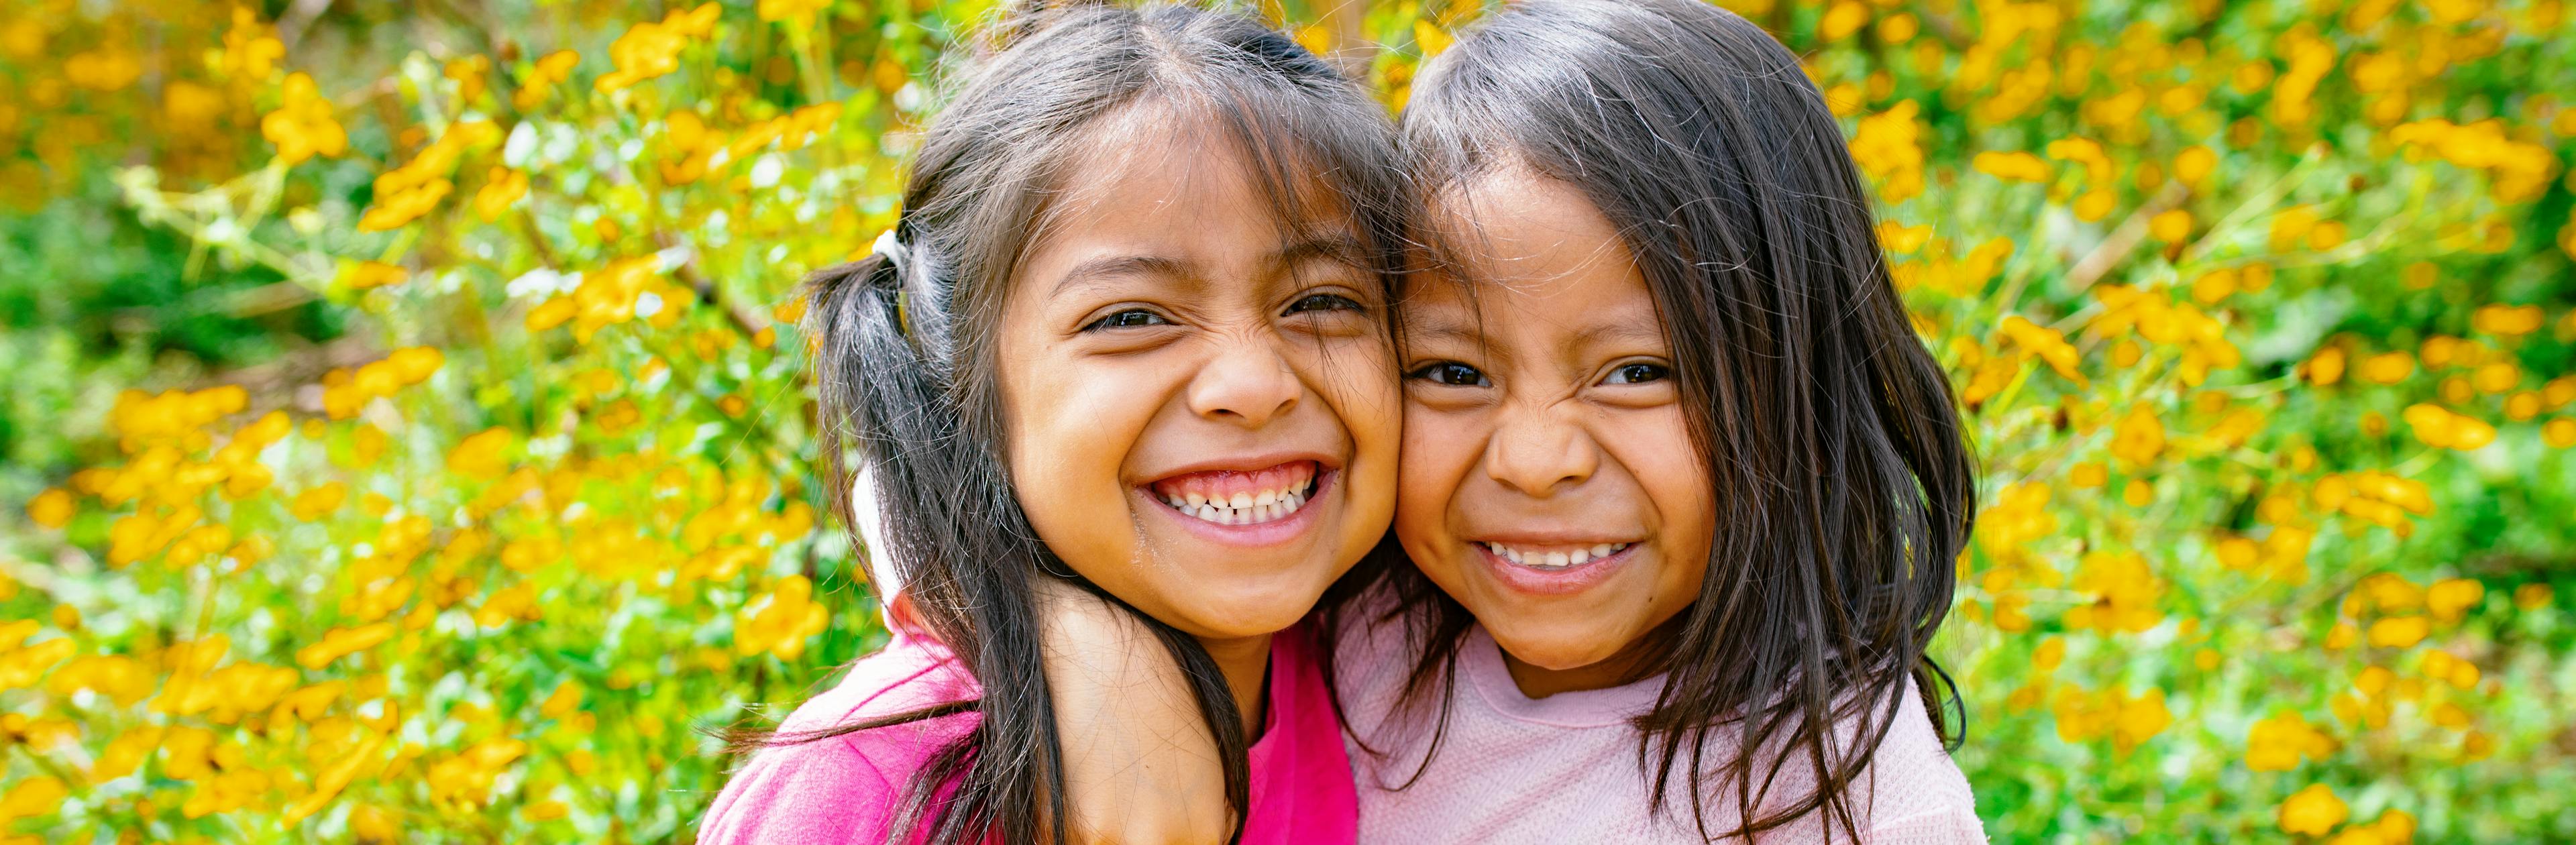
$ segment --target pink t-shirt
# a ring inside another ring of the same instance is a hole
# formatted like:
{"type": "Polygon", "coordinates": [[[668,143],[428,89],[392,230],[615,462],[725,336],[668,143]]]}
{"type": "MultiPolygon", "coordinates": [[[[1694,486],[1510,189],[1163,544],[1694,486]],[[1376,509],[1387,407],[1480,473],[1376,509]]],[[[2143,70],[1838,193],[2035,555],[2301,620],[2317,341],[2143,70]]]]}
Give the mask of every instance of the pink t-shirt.
{"type": "MultiPolygon", "coordinates": [[[[981,715],[970,711],[758,752],[728,782],[703,817],[697,842],[704,845],[873,845],[888,841],[888,826],[900,808],[912,776],[933,753],[974,727],[981,715]]],[[[1250,800],[1242,841],[1245,845],[1342,844],[1355,842],[1355,796],[1339,727],[1307,626],[1301,624],[1272,638],[1267,728],[1249,750],[1250,800]]],[[[925,636],[899,633],[884,649],[855,663],[845,680],[797,708],[781,726],[784,731],[812,730],[976,697],[980,690],[944,646],[925,636]]]]}
{"type": "MultiPolygon", "coordinates": [[[[1702,843],[1686,794],[1659,813],[1649,813],[1651,780],[1639,763],[1639,736],[1626,719],[1650,709],[1664,679],[1659,677],[1620,687],[1527,698],[1510,677],[1497,644],[1481,626],[1473,628],[1461,646],[1446,731],[1428,768],[1408,787],[1398,789],[1421,768],[1439,702],[1401,714],[1394,706],[1416,658],[1400,626],[1350,623],[1337,644],[1336,673],[1352,729],[1384,758],[1353,745],[1349,752],[1357,777],[1362,839],[1375,845],[1490,842],[1702,843]]],[[[1985,842],[1968,784],[1939,741],[1910,685],[1893,727],[1852,789],[1856,823],[1865,842],[1887,845],[1947,845],[1985,842]]],[[[1814,815],[1759,836],[1758,843],[1824,841],[1821,819],[1814,815]]],[[[1729,787],[1709,796],[1707,821],[1713,834],[1725,834],[1741,817],[1729,787]]],[[[1803,795],[1816,780],[1795,762],[1783,768],[1771,794],[1776,799],[1803,795]]],[[[1733,746],[1713,736],[1705,749],[1709,761],[1725,761],[1733,746]]],[[[1832,840],[1848,841],[1837,826],[1832,840]]]]}

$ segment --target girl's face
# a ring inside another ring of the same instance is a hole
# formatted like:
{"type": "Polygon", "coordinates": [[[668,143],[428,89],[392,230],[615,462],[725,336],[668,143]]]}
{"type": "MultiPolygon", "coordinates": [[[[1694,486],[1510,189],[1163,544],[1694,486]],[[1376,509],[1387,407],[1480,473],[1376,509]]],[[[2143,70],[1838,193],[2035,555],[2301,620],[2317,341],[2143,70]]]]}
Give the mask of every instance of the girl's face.
{"type": "Polygon", "coordinates": [[[1712,539],[1713,485],[1687,430],[1686,414],[1670,375],[1671,357],[1649,288],[1611,223],[1573,186],[1513,169],[1477,180],[1438,205],[1432,222],[1477,248],[1462,269],[1470,281],[1433,282],[1405,304],[1403,469],[1395,527],[1406,551],[1427,576],[1474,614],[1501,645],[1525,691],[1534,694],[1615,683],[1656,629],[1689,605],[1700,591],[1712,539]],[[1577,680],[1565,674],[1588,668],[1605,677],[1577,680]]]}
{"type": "Polygon", "coordinates": [[[1056,216],[1015,277],[999,330],[997,357],[1015,492],[1041,538],[1079,574],[1151,616],[1202,639],[1266,635],[1289,626],[1384,533],[1391,519],[1400,400],[1383,325],[1382,287],[1346,220],[1303,232],[1286,231],[1240,150],[1171,132],[1147,115],[1117,119],[1102,132],[1101,153],[1076,168],[1056,203],[1056,216]]]}

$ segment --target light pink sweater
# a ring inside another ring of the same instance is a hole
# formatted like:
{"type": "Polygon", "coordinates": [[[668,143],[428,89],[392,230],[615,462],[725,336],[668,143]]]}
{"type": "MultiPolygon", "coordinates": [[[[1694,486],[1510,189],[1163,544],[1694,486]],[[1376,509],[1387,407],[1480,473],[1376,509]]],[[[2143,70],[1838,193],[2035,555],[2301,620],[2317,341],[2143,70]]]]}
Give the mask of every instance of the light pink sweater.
{"type": "MultiPolygon", "coordinates": [[[[1510,678],[1496,642],[1478,625],[1462,646],[1446,732],[1427,770],[1409,787],[1397,789],[1420,768],[1433,731],[1428,713],[1397,713],[1394,703],[1415,660],[1399,626],[1351,624],[1337,643],[1336,676],[1353,732],[1386,756],[1377,757],[1353,742],[1349,754],[1357,777],[1361,841],[1379,845],[1426,843],[1704,843],[1690,815],[1687,797],[1650,814],[1650,781],[1639,765],[1637,733],[1625,719],[1650,708],[1664,680],[1659,677],[1620,687],[1527,698],[1510,678]]],[[[1894,725],[1853,789],[1855,820],[1865,842],[1891,845],[1948,845],[1985,842],[1968,784],[1939,741],[1911,686],[1894,725]]],[[[1812,813],[1798,823],[1760,835],[1758,842],[1824,842],[1823,823],[1812,813]]],[[[1741,818],[1730,787],[1709,796],[1707,823],[1720,835],[1741,818]]],[[[1805,794],[1815,781],[1812,772],[1794,763],[1783,768],[1770,800],[1805,794]]],[[[1734,746],[1712,737],[1705,750],[1711,763],[1728,759],[1734,746]]],[[[1850,841],[1837,826],[1832,841],[1850,841]]]]}
{"type": "MultiPolygon", "coordinates": [[[[730,779],[700,822],[699,845],[878,845],[889,840],[889,826],[914,774],[933,753],[973,728],[981,714],[968,712],[760,751],[730,779]]],[[[1346,845],[1354,839],[1354,798],[1338,722],[1324,684],[1309,626],[1302,624],[1274,636],[1270,658],[1267,729],[1249,749],[1250,795],[1241,842],[1245,845],[1346,845]]],[[[805,731],[895,714],[934,704],[975,699],[980,689],[944,646],[924,635],[902,633],[899,625],[894,640],[882,650],[859,661],[836,687],[804,703],[781,726],[782,731],[805,731]]],[[[903,842],[920,841],[918,829],[903,842]]]]}

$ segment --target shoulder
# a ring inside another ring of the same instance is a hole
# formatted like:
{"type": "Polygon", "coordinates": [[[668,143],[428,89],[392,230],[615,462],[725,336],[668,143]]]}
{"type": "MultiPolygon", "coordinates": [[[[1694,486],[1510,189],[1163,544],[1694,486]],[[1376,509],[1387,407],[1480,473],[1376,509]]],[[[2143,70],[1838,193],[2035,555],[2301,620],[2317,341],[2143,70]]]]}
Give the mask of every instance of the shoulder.
{"type": "MultiPolygon", "coordinates": [[[[929,756],[970,729],[975,715],[966,713],[768,747],[757,752],[730,777],[700,823],[699,843],[780,843],[882,841],[914,773],[929,756]]],[[[938,646],[899,639],[885,650],[856,662],[839,684],[799,706],[780,726],[780,736],[787,738],[976,695],[974,686],[938,646]]]]}
{"type": "Polygon", "coordinates": [[[1861,778],[1852,788],[1868,798],[1870,841],[1894,843],[1952,843],[1985,841],[1969,784],[1941,740],[1915,687],[1909,682],[1903,702],[1861,778]]]}

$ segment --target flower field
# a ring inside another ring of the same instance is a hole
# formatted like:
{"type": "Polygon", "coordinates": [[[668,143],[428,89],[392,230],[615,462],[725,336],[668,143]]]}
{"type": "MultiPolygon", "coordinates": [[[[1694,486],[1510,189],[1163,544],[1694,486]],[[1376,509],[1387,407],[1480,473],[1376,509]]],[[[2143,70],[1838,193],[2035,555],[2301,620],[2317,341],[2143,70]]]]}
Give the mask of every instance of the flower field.
{"type": "MultiPolygon", "coordinates": [[[[0,555],[0,842],[685,842],[730,762],[705,729],[780,714],[884,637],[853,551],[820,513],[793,282],[858,254],[892,221],[904,156],[940,103],[942,71],[987,42],[993,0],[106,3],[0,0],[0,555]]],[[[1960,757],[1996,841],[2530,842],[2576,840],[2576,20],[2562,0],[1728,1],[1806,55],[1881,203],[1881,232],[1924,337],[1955,378],[1983,465],[1982,512],[1937,656],[1961,682],[1969,722],[1960,757]]],[[[1445,47],[1479,3],[1274,1],[1263,7],[1403,104],[1416,61],[1445,47]]]]}

